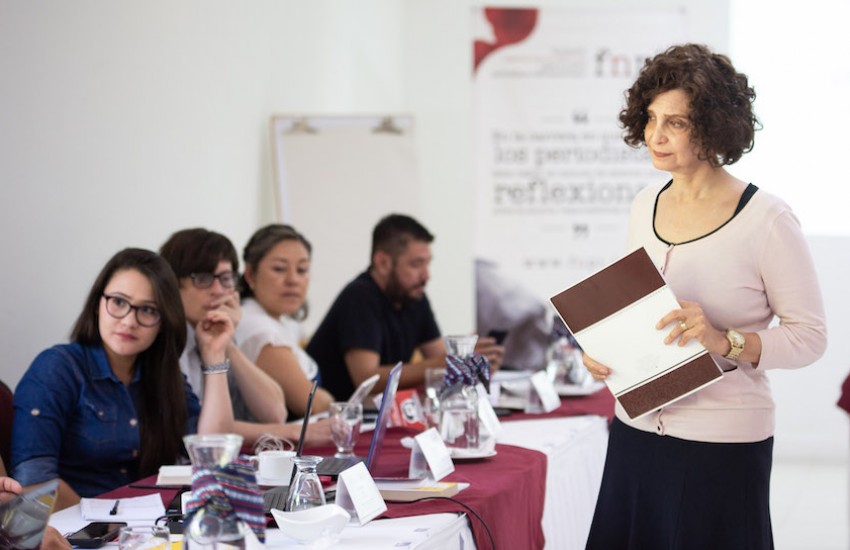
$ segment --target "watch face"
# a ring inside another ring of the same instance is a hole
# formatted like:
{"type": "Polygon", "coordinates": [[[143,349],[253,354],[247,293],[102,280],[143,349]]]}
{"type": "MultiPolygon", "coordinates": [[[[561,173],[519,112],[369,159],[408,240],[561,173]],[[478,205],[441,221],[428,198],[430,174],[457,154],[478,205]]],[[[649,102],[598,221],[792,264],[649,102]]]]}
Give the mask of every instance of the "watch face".
{"type": "Polygon", "coordinates": [[[730,329],[727,333],[729,339],[733,346],[738,347],[743,347],[745,340],[742,334],[734,330],[730,329]]]}

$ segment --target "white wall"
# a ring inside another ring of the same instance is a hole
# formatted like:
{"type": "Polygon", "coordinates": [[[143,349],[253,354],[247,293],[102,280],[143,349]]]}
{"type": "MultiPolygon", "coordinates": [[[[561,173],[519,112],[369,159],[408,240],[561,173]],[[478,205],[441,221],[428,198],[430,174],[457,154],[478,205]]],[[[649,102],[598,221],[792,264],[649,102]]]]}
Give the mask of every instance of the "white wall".
{"type": "MultiPolygon", "coordinates": [[[[125,0],[0,0],[0,235],[4,260],[0,274],[4,294],[0,304],[0,377],[13,386],[37,352],[65,339],[89,286],[104,261],[122,246],[158,247],[174,229],[200,225],[223,232],[240,248],[257,226],[274,220],[274,207],[268,124],[270,114],[362,114],[405,113],[415,116],[420,169],[422,220],[437,236],[430,294],[445,331],[473,330],[472,225],[467,204],[474,199],[470,156],[470,0],[255,0],[237,3],[220,0],[153,0],[142,3],[125,0]]],[[[845,239],[812,240],[829,305],[831,350],[816,367],[774,377],[779,408],[777,450],[846,457],[847,422],[833,407],[840,375],[847,371],[845,293],[841,293],[849,248],[845,239]]],[[[729,42],[726,4],[706,0],[688,4],[690,39],[721,47],[729,42]]],[[[810,155],[775,155],[758,147],[752,156],[769,165],[778,159],[796,166],[813,162],[810,155]]],[[[833,118],[840,107],[803,105],[797,99],[793,116],[833,118]]],[[[374,220],[363,220],[363,239],[368,239],[374,220]]],[[[580,5],[579,1],[549,1],[537,5],[580,5]]],[[[529,1],[498,1],[492,5],[533,5],[529,1]]],[[[355,274],[365,263],[339,268],[355,274]]],[[[816,158],[818,166],[838,162],[831,158],[816,158]]],[[[825,137],[805,135],[806,146],[825,137]]],[[[676,2],[656,0],[652,5],[667,6],[676,2]]],[[[313,311],[313,323],[324,312],[313,311]]]]}

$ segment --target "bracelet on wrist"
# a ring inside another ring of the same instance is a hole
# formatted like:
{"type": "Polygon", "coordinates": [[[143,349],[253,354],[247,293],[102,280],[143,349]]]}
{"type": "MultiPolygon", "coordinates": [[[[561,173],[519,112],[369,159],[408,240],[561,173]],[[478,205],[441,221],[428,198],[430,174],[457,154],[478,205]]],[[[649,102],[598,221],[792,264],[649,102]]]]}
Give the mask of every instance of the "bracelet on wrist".
{"type": "Polygon", "coordinates": [[[208,375],[222,373],[227,373],[230,369],[230,360],[226,358],[223,362],[211,365],[201,365],[201,370],[204,375],[208,375]]]}

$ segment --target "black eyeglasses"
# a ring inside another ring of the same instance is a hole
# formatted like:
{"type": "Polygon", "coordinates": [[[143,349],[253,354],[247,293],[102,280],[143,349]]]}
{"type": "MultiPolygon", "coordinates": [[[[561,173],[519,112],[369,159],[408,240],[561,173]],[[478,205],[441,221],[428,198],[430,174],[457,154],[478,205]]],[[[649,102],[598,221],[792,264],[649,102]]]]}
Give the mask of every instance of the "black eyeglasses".
{"type": "Polygon", "coordinates": [[[190,274],[190,277],[194,286],[199,289],[206,289],[211,287],[217,278],[223,288],[231,289],[235,287],[238,276],[238,273],[231,271],[225,271],[217,274],[207,273],[194,273],[190,274]]]}
{"type": "Polygon", "coordinates": [[[103,297],[106,301],[106,311],[113,317],[117,319],[122,319],[128,315],[131,311],[135,311],[136,319],[140,326],[149,327],[155,326],[160,322],[161,316],[160,310],[153,306],[145,305],[138,306],[130,304],[128,300],[121,296],[103,294],[103,297]]]}

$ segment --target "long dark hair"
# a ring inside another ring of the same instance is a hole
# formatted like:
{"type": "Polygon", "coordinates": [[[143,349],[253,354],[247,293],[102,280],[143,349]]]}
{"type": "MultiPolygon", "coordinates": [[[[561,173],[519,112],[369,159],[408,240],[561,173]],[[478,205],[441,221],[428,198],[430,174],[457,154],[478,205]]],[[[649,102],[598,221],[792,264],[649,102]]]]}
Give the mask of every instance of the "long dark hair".
{"type": "MultiPolygon", "coordinates": [[[[307,251],[308,256],[312,256],[312,246],[308,240],[292,226],[284,224],[271,224],[257,230],[243,249],[243,258],[246,268],[250,266],[256,272],[261,261],[276,244],[287,240],[293,240],[302,244],[307,251]]],[[[240,295],[243,299],[253,297],[253,292],[242,274],[240,289],[240,295]]],[[[293,319],[301,321],[306,318],[309,310],[306,300],[301,308],[293,315],[293,319]]]]}
{"type": "Polygon", "coordinates": [[[142,477],[154,474],[162,464],[172,464],[182,452],[187,412],[183,380],[179,366],[179,358],[185,346],[187,337],[186,322],[177,280],[168,263],[155,252],[134,248],[127,248],[117,253],[109,260],[95,280],[71,334],[72,340],[83,345],[97,346],[102,345],[98,322],[100,301],[107,285],[117,271],[134,270],[145,276],[153,288],[155,301],[161,315],[158,333],[152,345],[138,355],[137,364],[141,371],[141,396],[139,413],[141,450],[139,472],[142,477]]]}

